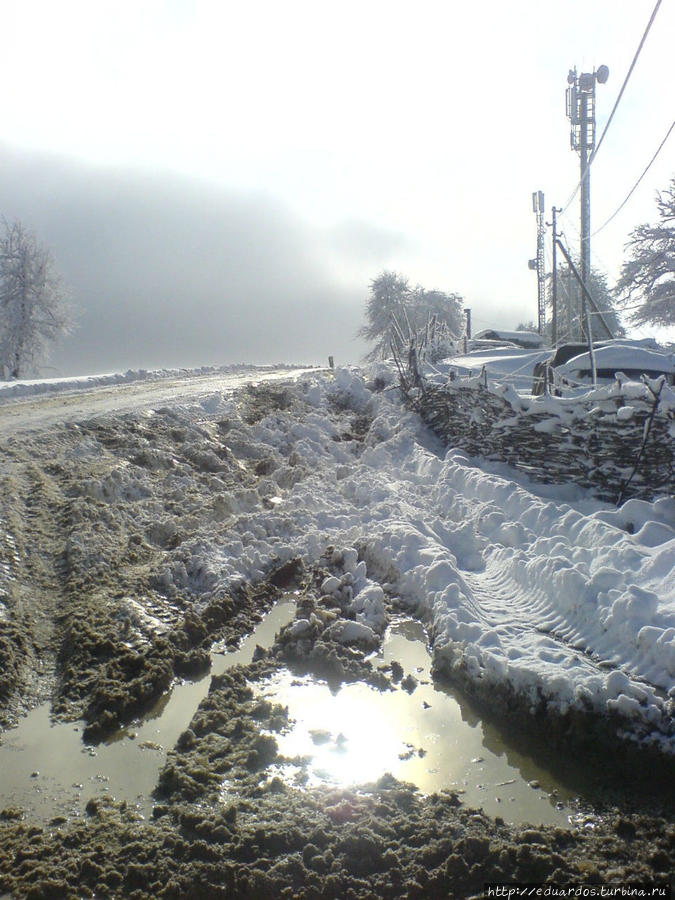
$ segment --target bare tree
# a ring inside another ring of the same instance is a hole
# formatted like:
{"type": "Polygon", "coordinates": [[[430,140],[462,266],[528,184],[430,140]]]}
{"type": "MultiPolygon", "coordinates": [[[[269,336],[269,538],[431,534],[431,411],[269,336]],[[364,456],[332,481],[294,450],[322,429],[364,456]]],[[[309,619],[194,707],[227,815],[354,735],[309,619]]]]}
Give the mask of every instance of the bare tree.
{"type": "Polygon", "coordinates": [[[622,268],[616,291],[621,303],[629,310],[630,321],[636,325],[675,326],[675,177],[668,188],[657,195],[657,203],[660,220],[657,224],[641,224],[632,232],[627,247],[629,256],[622,268]]]}
{"type": "Polygon", "coordinates": [[[35,234],[18,221],[8,222],[3,220],[0,238],[0,375],[4,372],[5,377],[20,378],[44,362],[51,344],[71,329],[73,320],[66,293],[50,252],[38,243],[35,234]]]}

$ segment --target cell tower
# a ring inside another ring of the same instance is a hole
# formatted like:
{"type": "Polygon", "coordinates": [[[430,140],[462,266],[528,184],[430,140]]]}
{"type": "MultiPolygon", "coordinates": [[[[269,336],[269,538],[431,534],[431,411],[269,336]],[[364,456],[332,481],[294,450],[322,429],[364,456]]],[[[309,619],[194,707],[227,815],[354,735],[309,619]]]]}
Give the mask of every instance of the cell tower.
{"type": "MultiPolygon", "coordinates": [[[[595,83],[605,84],[610,73],[607,66],[601,65],[595,72],[577,74],[576,68],[569,71],[567,81],[566,101],[567,115],[571,123],[570,143],[573,150],[580,153],[580,264],[582,282],[587,286],[591,268],[590,255],[590,164],[595,146],[595,83]]],[[[585,298],[582,291],[579,320],[582,334],[586,326],[585,298]]]]}
{"type": "Polygon", "coordinates": [[[536,259],[530,261],[530,267],[536,271],[537,275],[538,319],[538,333],[543,334],[545,325],[546,307],[545,284],[545,259],[544,244],[546,229],[544,218],[545,205],[544,200],[544,195],[542,191],[537,191],[532,193],[532,204],[537,222],[537,252],[536,259]]]}

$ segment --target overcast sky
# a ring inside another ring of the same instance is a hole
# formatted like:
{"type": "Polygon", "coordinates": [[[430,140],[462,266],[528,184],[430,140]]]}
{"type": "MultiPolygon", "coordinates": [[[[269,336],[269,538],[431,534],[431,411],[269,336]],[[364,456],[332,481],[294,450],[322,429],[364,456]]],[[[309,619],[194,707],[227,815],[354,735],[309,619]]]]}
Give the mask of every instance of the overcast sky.
{"type": "MultiPolygon", "coordinates": [[[[3,21],[2,94],[0,101],[0,214],[29,224],[52,250],[79,307],[79,327],[52,358],[56,371],[65,374],[130,367],[238,362],[324,362],[329,353],[341,362],[358,361],[365,347],[354,339],[371,279],[388,267],[427,287],[462,293],[478,327],[512,328],[522,319],[536,319],[536,282],[526,263],[537,247],[531,192],[544,190],[547,205],[565,206],[578,180],[578,155],[570,149],[564,98],[568,70],[609,66],[609,81],[597,88],[598,135],[603,129],[654,6],[654,0],[521,0],[462,3],[451,0],[246,0],[59,0],[0,0],[3,21]]],[[[675,1],[664,1],[592,170],[592,230],[613,213],[649,161],[673,121],[675,1]]],[[[623,211],[592,240],[593,263],[616,278],[628,234],[637,223],[656,218],[655,195],[675,174],[675,134],[623,211]]],[[[578,197],[560,221],[571,248],[578,249],[578,197]]]]}

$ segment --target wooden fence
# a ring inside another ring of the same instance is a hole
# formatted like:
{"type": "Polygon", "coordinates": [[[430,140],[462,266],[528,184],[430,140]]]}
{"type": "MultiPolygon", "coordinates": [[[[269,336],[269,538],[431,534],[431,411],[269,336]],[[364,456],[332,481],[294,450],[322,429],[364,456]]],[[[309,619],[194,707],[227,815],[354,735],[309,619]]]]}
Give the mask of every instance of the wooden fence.
{"type": "Polygon", "coordinates": [[[577,398],[523,397],[507,386],[489,386],[484,379],[473,378],[436,385],[418,381],[414,389],[409,381],[402,384],[410,404],[447,445],[460,448],[470,455],[506,462],[538,481],[549,483],[573,482],[589,490],[600,499],[617,504],[632,497],[650,500],[674,493],[675,394],[664,382],[616,385],[577,398]]]}

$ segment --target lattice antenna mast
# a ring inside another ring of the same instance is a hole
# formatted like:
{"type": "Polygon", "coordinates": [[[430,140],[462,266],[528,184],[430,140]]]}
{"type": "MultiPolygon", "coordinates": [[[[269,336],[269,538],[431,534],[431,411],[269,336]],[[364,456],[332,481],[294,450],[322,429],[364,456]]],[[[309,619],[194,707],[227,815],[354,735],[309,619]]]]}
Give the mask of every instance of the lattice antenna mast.
{"type": "Polygon", "coordinates": [[[544,245],[546,230],[544,218],[544,195],[542,191],[537,191],[532,193],[532,204],[537,223],[537,252],[536,259],[530,261],[530,268],[534,269],[537,274],[538,322],[538,333],[543,334],[545,329],[546,307],[546,291],[545,254],[544,245]]]}

